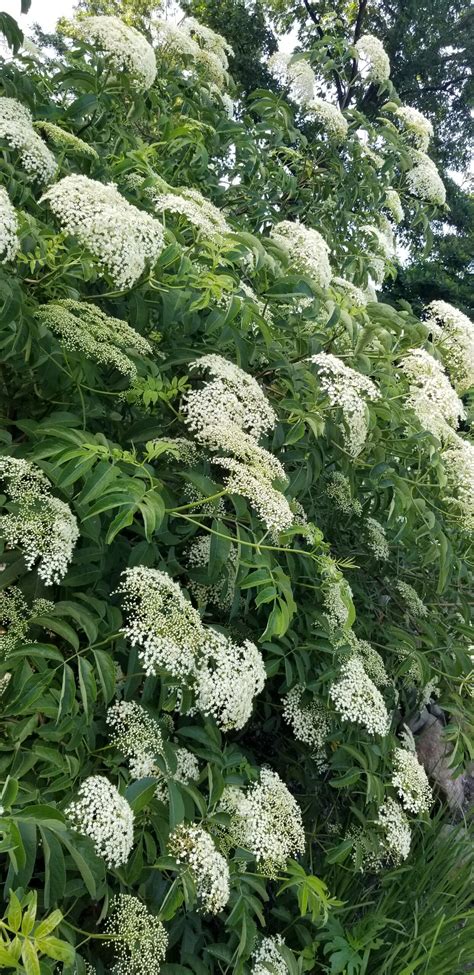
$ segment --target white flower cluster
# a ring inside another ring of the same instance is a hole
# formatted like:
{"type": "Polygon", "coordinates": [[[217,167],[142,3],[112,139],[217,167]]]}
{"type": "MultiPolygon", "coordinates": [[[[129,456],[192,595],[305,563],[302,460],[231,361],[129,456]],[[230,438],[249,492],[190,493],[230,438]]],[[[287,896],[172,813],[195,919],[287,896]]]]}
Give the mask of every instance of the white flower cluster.
{"type": "Polygon", "coordinates": [[[362,640],[357,637],[353,630],[348,630],[341,642],[347,642],[351,647],[355,655],[362,660],[365,672],[377,687],[383,687],[389,685],[390,681],[381,655],[376,651],[368,641],[362,640]]]}
{"type": "Polygon", "coordinates": [[[425,310],[425,319],[427,326],[431,329],[432,335],[440,352],[453,384],[460,395],[468,391],[474,384],[474,323],[464,314],[448,303],[440,300],[435,300],[429,304],[425,310]]]}
{"type": "MultiPolygon", "coordinates": [[[[208,354],[191,363],[189,368],[193,371],[207,372],[224,387],[235,396],[237,403],[233,404],[235,412],[231,417],[253,436],[257,438],[273,429],[277,421],[277,417],[262,389],[254,378],[234,363],[217,354],[208,354]]],[[[192,415],[189,421],[190,428],[196,431],[202,424],[200,420],[193,421],[192,415]]],[[[213,387],[213,392],[218,393],[218,388],[213,387]]]]}
{"type": "Polygon", "coordinates": [[[336,568],[329,558],[327,564],[322,574],[322,593],[324,605],[326,610],[325,615],[331,629],[344,628],[347,626],[352,598],[352,591],[349,584],[340,571],[336,568]]]}
{"type": "Polygon", "coordinates": [[[344,433],[344,441],[347,449],[352,457],[356,457],[362,449],[366,441],[368,430],[368,413],[365,399],[374,400],[378,399],[380,394],[374,383],[367,377],[345,365],[343,361],[332,354],[323,352],[311,357],[307,360],[317,366],[320,384],[327,396],[331,407],[341,409],[345,424],[344,433]]]}
{"type": "Polygon", "coordinates": [[[122,701],[116,703],[108,710],[106,720],[113,730],[112,742],[127,757],[132,778],[137,779],[144,777],[156,778],[157,782],[155,793],[156,798],[164,802],[168,802],[167,780],[171,779],[185,784],[199,777],[199,765],[195,756],[184,747],[177,747],[175,751],[176,768],[172,773],[166,762],[167,773],[163,773],[156,761],[157,754],[163,757],[163,740],[161,731],[157,723],[139,703],[122,701]]]}
{"type": "Polygon", "coordinates": [[[411,833],[407,818],[397,802],[392,799],[387,799],[384,804],[380,807],[376,823],[381,828],[383,835],[382,842],[387,860],[395,866],[408,858],[411,844],[411,833]]]}
{"type": "Polygon", "coordinates": [[[328,478],[326,489],[326,494],[334,503],[337,508],[344,513],[359,516],[362,514],[362,505],[358,499],[353,499],[349,479],[341,472],[337,471],[331,473],[328,478]]]}
{"type": "Polygon", "coordinates": [[[262,938],[252,954],[251,959],[252,964],[251,971],[251,975],[268,975],[269,971],[277,975],[287,975],[288,968],[281,954],[280,949],[285,943],[281,935],[262,938]]]}
{"type": "Polygon", "coordinates": [[[132,850],[133,840],[134,814],[128,802],[103,775],[94,775],[84,780],[79,789],[77,800],[67,807],[66,814],[77,831],[87,836],[92,840],[96,853],[103,858],[108,867],[118,867],[126,863],[132,850]]]}
{"type": "Polygon", "coordinates": [[[118,592],[124,595],[123,606],[128,620],[122,631],[131,642],[139,646],[139,655],[147,675],[153,675],[163,670],[174,676],[183,678],[194,672],[197,654],[205,645],[206,634],[199,613],[184,596],[179,585],[166,573],[144,566],[137,566],[124,570],[118,592]]]}
{"type": "Polygon", "coordinates": [[[249,499],[270,531],[277,533],[292,525],[293,516],[284,495],[273,487],[272,480],[285,480],[283,467],[277,458],[259,445],[258,438],[273,428],[276,422],[276,415],[255,379],[237,366],[218,355],[209,354],[191,364],[191,368],[209,372],[213,378],[200,389],[192,391],[186,395],[183,405],[183,409],[188,427],[194,432],[198,441],[215,451],[222,450],[234,455],[233,457],[216,457],[215,462],[229,471],[226,481],[226,486],[230,493],[240,494],[249,499]]]}
{"type": "Polygon", "coordinates": [[[146,459],[153,460],[158,456],[161,457],[168,454],[175,460],[183,463],[190,467],[195,466],[200,456],[200,452],[196,444],[192,441],[184,437],[153,438],[152,440],[146,442],[146,459]]]}
{"type": "Polygon", "coordinates": [[[162,669],[173,675],[187,680],[194,688],[197,709],[214,716],[218,724],[225,729],[242,727],[250,716],[255,695],[262,690],[266,676],[261,652],[248,640],[240,647],[230,639],[203,624],[199,614],[185,598],[179,586],[165,573],[142,565],[125,570],[118,592],[125,594],[124,607],[129,620],[122,631],[132,642],[140,647],[139,655],[147,673],[155,674],[162,669]]]}
{"type": "Polygon", "coordinates": [[[453,503],[459,513],[464,528],[468,531],[474,531],[474,445],[468,440],[453,434],[450,439],[447,449],[443,449],[442,458],[449,489],[453,492],[453,496],[447,500],[453,503]]]}
{"type": "Polygon", "coordinates": [[[405,810],[418,814],[428,812],[433,800],[432,791],[425,770],[414,753],[403,748],[396,748],[393,755],[393,766],[392,785],[397,791],[405,810]]]}
{"type": "Polygon", "coordinates": [[[440,693],[439,683],[439,679],[436,677],[431,679],[422,687],[418,703],[419,709],[423,709],[435,699],[433,698],[439,697],[440,693]]]}
{"type": "Polygon", "coordinates": [[[334,142],[337,146],[346,140],[348,129],[348,123],[338,106],[336,106],[319,97],[315,96],[306,106],[307,112],[310,116],[314,117],[318,123],[322,126],[330,142],[334,142]]]}
{"type": "Polygon", "coordinates": [[[305,845],[305,838],[301,812],[298,804],[277,773],[268,768],[261,768],[260,781],[249,786],[245,792],[235,787],[228,787],[224,791],[221,803],[222,809],[230,814],[229,839],[233,844],[251,852],[256,859],[260,872],[270,877],[276,876],[278,870],[284,869],[288,858],[304,851],[305,845]]]}
{"type": "Polygon", "coordinates": [[[266,678],[266,674],[262,654],[253,643],[246,640],[241,647],[210,627],[206,632],[206,643],[204,651],[201,655],[196,676],[195,699],[198,710],[213,716],[220,728],[224,730],[234,729],[239,730],[246,724],[252,712],[254,698],[262,691],[266,678]]]}
{"type": "Polygon", "coordinates": [[[409,171],[407,175],[407,186],[409,191],[415,196],[428,203],[438,206],[444,205],[446,201],[446,189],[435,164],[428,155],[421,151],[415,151],[413,155],[414,166],[409,171]]]}
{"type": "Polygon", "coordinates": [[[233,54],[232,48],[223,37],[200,23],[195,18],[187,17],[178,25],[169,21],[160,19],[153,22],[156,45],[161,54],[172,60],[191,60],[197,69],[201,69],[213,88],[217,87],[220,91],[227,82],[228,56],[233,54]]]}
{"type": "Polygon", "coordinates": [[[411,730],[408,726],[404,724],[400,733],[400,738],[403,745],[403,748],[412,753],[412,754],[416,754],[416,744],[414,736],[411,730]]]}
{"type": "Polygon", "coordinates": [[[128,702],[123,700],[117,702],[108,709],[106,717],[107,724],[114,730],[112,741],[129,761],[130,772],[133,778],[137,779],[154,775],[156,767],[156,756],[163,754],[163,740],[160,728],[157,723],[142,706],[135,702],[128,702]]]}
{"type": "Polygon", "coordinates": [[[131,79],[133,86],[139,91],[144,91],[151,87],[155,79],[157,70],[155,52],[144,36],[134,28],[126,24],[118,17],[111,15],[88,16],[62,27],[63,33],[95,45],[106,55],[107,64],[112,72],[131,79]]]}
{"type": "Polygon", "coordinates": [[[0,460],[0,478],[6,482],[5,492],[14,508],[0,518],[0,531],[10,548],[21,547],[28,571],[39,560],[38,575],[48,585],[61,581],[67,571],[79,533],[76,519],[67,504],[50,494],[51,485],[41,470],[26,460],[3,456],[0,460]]]}
{"type": "Polygon", "coordinates": [[[318,753],[323,751],[329,731],[328,715],[323,705],[314,700],[309,704],[305,705],[300,702],[305,688],[301,685],[295,685],[283,699],[283,718],[291,727],[296,739],[310,746],[318,753]]]}
{"type": "Polygon", "coordinates": [[[360,229],[369,239],[370,247],[375,249],[376,253],[382,256],[385,262],[393,257],[395,250],[395,246],[392,228],[385,215],[381,214],[379,218],[380,225],[370,224],[363,224],[360,229]]]}
{"type": "Polygon", "coordinates": [[[171,212],[183,218],[194,226],[203,237],[218,243],[225,234],[230,233],[231,229],[220,210],[209,201],[196,189],[183,187],[169,192],[149,193],[154,207],[158,213],[171,212]]]}
{"type": "Polygon", "coordinates": [[[217,85],[211,84],[210,89],[211,95],[218,99],[227,117],[232,120],[234,116],[234,101],[228,93],[221,91],[217,85]]]}
{"type": "Polygon", "coordinates": [[[199,764],[195,756],[187,749],[183,747],[177,747],[175,751],[176,768],[172,773],[167,764],[168,773],[165,777],[157,768],[154,773],[159,779],[154,795],[158,799],[163,802],[168,802],[167,780],[171,779],[176,782],[184,784],[195,781],[199,778],[199,764]]]}
{"type": "MultiPolygon", "coordinates": [[[[231,546],[226,563],[214,584],[208,585],[192,580],[188,581],[188,588],[199,604],[210,603],[222,610],[228,610],[233,602],[238,559],[238,554],[236,546],[231,546]]],[[[187,551],[187,563],[190,568],[207,568],[210,562],[211,548],[211,535],[205,535],[194,538],[187,551]]]]}
{"type": "Polygon", "coordinates": [[[395,800],[388,798],[379,809],[377,817],[372,823],[364,828],[357,828],[350,831],[347,838],[351,838],[354,844],[352,858],[354,863],[361,872],[368,871],[378,873],[385,868],[391,866],[397,866],[408,857],[411,844],[411,833],[407,818],[400,806],[395,800]]]}
{"type": "Polygon", "coordinates": [[[34,123],[34,127],[44,133],[46,138],[50,140],[58,149],[66,155],[79,156],[83,156],[98,160],[98,154],[94,147],[88,144],[74,134],[48,121],[38,121],[34,123]]]}
{"type": "Polygon", "coordinates": [[[18,151],[22,168],[28,176],[42,183],[47,183],[51,181],[56,170],[56,162],[55,158],[34,128],[30,110],[13,98],[0,97],[0,138],[4,139],[12,149],[18,151]]]}
{"type": "Polygon", "coordinates": [[[224,68],[228,68],[228,56],[232,56],[233,50],[231,46],[224,37],[207,26],[202,24],[193,17],[186,17],[181,24],[181,28],[201,46],[206,50],[213,53],[220,61],[224,68]]]}
{"type": "Polygon", "coordinates": [[[385,197],[385,205],[390,212],[395,223],[401,223],[404,218],[404,211],[399,194],[395,189],[387,189],[385,197]]]}
{"type": "Polygon", "coordinates": [[[18,225],[16,212],[5,189],[0,186],[0,263],[3,264],[14,260],[21,244],[18,237],[18,225]]]}
{"type": "Polygon", "coordinates": [[[366,672],[363,660],[355,653],[342,667],[340,679],[330,686],[329,694],[343,721],[350,721],[361,725],[371,734],[378,734],[384,736],[388,733],[390,725],[390,717],[381,694],[366,672]]]}
{"type": "Polygon", "coordinates": [[[7,671],[7,672],[3,674],[0,678],[0,697],[2,697],[6,691],[10,683],[12,677],[12,673],[7,671]]]}
{"type": "Polygon", "coordinates": [[[54,604],[48,600],[41,598],[34,600],[30,608],[21,590],[14,585],[0,591],[0,622],[2,626],[0,633],[0,658],[5,659],[16,649],[19,642],[24,640],[29,628],[31,620],[35,617],[46,615],[54,612],[54,604]]]}
{"type": "Polygon", "coordinates": [[[278,51],[269,58],[268,65],[269,70],[281,83],[289,86],[291,97],[302,106],[306,106],[314,100],[315,75],[308,61],[300,56],[295,57],[284,52],[278,51]]]}
{"type": "Polygon", "coordinates": [[[465,416],[463,404],[452,387],[441,363],[421,347],[409,351],[402,361],[401,367],[409,382],[409,394],[405,403],[415,414],[422,427],[441,439],[445,439],[465,416]]]}
{"type": "Polygon", "coordinates": [[[434,133],[433,127],[431,121],[415,108],[408,106],[400,106],[396,109],[395,114],[402,126],[410,135],[416,148],[423,151],[427,150],[431,139],[434,133]]]}
{"type": "Polygon", "coordinates": [[[183,24],[179,25],[170,20],[158,19],[154,19],[152,25],[154,36],[153,38],[155,46],[159,53],[171,58],[192,58],[199,55],[199,47],[197,43],[183,27],[183,24]]]}
{"type": "Polygon", "coordinates": [[[229,471],[226,480],[226,488],[232,494],[237,494],[248,499],[267,528],[271,532],[273,538],[293,524],[293,514],[286,499],[283,494],[272,486],[271,481],[257,470],[235,459],[218,457],[215,462],[229,471]]]}
{"type": "Polygon", "coordinates": [[[217,849],[212,838],[206,830],[199,826],[181,824],[172,833],[169,840],[169,851],[175,857],[178,864],[188,869],[194,882],[198,899],[203,913],[210,914],[217,914],[222,910],[228,901],[230,894],[230,881],[228,864],[225,858],[217,849]]]}
{"type": "Polygon", "coordinates": [[[196,419],[201,408],[203,421],[208,422],[211,404],[215,413],[219,411],[224,419],[226,402],[229,407],[227,422],[223,419],[219,426],[203,425],[197,434],[197,438],[213,451],[225,451],[233,455],[236,460],[247,466],[260,478],[271,483],[275,479],[286,483],[287,479],[283,466],[277,457],[259,445],[255,437],[245,432],[238,423],[231,419],[231,411],[235,401],[235,397],[222,389],[218,382],[208,383],[205,389],[188,395],[188,404],[192,403],[193,418],[196,419]]]}
{"type": "Polygon", "coordinates": [[[293,528],[298,529],[298,534],[305,538],[307,544],[311,547],[319,547],[322,541],[322,534],[319,528],[313,522],[309,521],[305,511],[300,502],[296,499],[292,499],[290,506],[294,517],[293,528]]]}
{"type": "Polygon", "coordinates": [[[105,927],[106,933],[116,939],[115,946],[117,960],[111,969],[111,975],[159,975],[161,964],[165,957],[168,944],[167,932],[162,922],[148,911],[146,907],[137,897],[127,894],[119,894],[113,899],[105,927]]]}
{"type": "Polygon", "coordinates": [[[425,618],[428,614],[428,610],[425,604],[420,598],[413,587],[409,584],[399,579],[396,584],[396,589],[403,599],[409,614],[415,618],[425,618]]]}
{"type": "MultiPolygon", "coordinates": [[[[261,318],[265,319],[268,324],[273,324],[273,317],[270,310],[267,305],[267,302],[258,297],[250,286],[243,281],[239,281],[238,286],[238,290],[247,298],[252,302],[261,318]]],[[[236,297],[241,297],[238,293],[236,297]]]]}
{"type": "Polygon", "coordinates": [[[78,240],[108,273],[117,287],[123,289],[131,287],[147,267],[153,265],[161,252],[164,240],[163,229],[159,221],[147,213],[130,204],[119,192],[114,184],[103,184],[82,175],[71,175],[62,179],[43,195],[42,200],[47,200],[65,232],[78,240]]]}
{"type": "Polygon", "coordinates": [[[380,170],[384,164],[384,157],[380,155],[380,153],[375,152],[369,143],[371,140],[371,136],[365,127],[362,126],[357,128],[354,134],[359,144],[359,147],[362,158],[369,161],[371,165],[377,170],[380,170]]]}
{"type": "Polygon", "coordinates": [[[124,350],[129,349],[140,355],[149,355],[153,352],[150,343],[124,321],[108,316],[98,307],[89,303],[76,301],[72,299],[65,299],[38,306],[34,316],[58,337],[61,344],[68,350],[81,352],[86,358],[90,358],[101,364],[112,366],[124,375],[134,378],[137,373],[136,367],[124,350]]]}
{"type": "Polygon", "coordinates": [[[364,308],[368,302],[368,295],[363,291],[351,282],[341,277],[334,276],[331,282],[332,286],[338,291],[342,291],[343,296],[346,302],[352,307],[357,309],[364,308]]]}
{"type": "Polygon", "coordinates": [[[371,301],[377,301],[377,296],[375,288],[376,285],[380,285],[384,282],[387,270],[387,263],[386,259],[368,252],[370,271],[368,286],[367,290],[371,297],[371,301]]]}
{"type": "Polygon", "coordinates": [[[381,83],[389,79],[390,73],[390,61],[379,39],[370,34],[365,34],[360,37],[355,45],[358,60],[362,65],[364,76],[370,81],[377,83],[381,83]]]}
{"type": "Polygon", "coordinates": [[[328,257],[329,247],[317,230],[308,228],[302,223],[287,220],[279,222],[272,228],[270,236],[287,254],[290,264],[297,272],[307,276],[323,289],[327,288],[331,281],[332,273],[328,257]]]}
{"type": "Polygon", "coordinates": [[[368,546],[372,551],[376,559],[383,561],[388,559],[390,553],[385,531],[382,525],[374,517],[368,517],[364,524],[368,535],[367,542],[368,546]]]}

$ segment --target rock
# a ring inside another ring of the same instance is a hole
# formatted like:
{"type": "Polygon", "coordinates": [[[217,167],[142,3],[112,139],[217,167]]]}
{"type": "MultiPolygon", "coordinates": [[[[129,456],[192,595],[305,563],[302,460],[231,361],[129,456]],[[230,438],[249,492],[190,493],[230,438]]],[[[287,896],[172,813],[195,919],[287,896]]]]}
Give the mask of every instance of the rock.
{"type": "Polygon", "coordinates": [[[461,813],[465,800],[464,780],[463,776],[453,777],[453,772],[449,765],[449,758],[452,752],[452,745],[443,738],[443,722],[432,713],[416,740],[416,747],[419,760],[424,767],[428,775],[444,794],[451,810],[456,813],[461,813]]]}
{"type": "Polygon", "coordinates": [[[421,711],[417,712],[415,716],[408,721],[408,726],[414,735],[421,730],[430,719],[430,714],[425,706],[421,711]]]}

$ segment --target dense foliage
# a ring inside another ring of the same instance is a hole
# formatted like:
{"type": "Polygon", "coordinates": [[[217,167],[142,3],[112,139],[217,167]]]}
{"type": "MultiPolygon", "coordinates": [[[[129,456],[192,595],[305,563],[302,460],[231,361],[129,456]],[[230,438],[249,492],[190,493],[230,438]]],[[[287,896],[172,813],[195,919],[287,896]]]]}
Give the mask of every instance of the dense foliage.
{"type": "Polygon", "coordinates": [[[1,533],[1,852],[6,871],[0,965],[28,974],[100,972],[178,975],[322,972],[374,975],[461,974],[472,944],[471,857],[462,829],[453,855],[454,831],[417,755],[414,735],[420,716],[443,708],[453,770],[462,770],[471,753],[473,682],[471,609],[474,450],[469,438],[469,398],[474,366],[474,326],[458,309],[436,301],[418,318],[405,300],[395,308],[377,299],[382,281],[392,274],[396,223],[404,217],[422,233],[443,206],[445,188],[427,152],[431,131],[427,120],[402,106],[389,77],[389,60],[376,38],[362,34],[356,47],[338,33],[329,56],[325,38],[306,56],[272,58],[280,91],[263,90],[233,106],[228,44],[195,21],[153,24],[149,40],[119,20],[98,15],[62,25],[58,52],[25,47],[2,64],[0,97],[2,370],[1,533]],[[349,94],[344,112],[329,100],[336,66],[349,94]],[[357,106],[369,85],[370,114],[357,106]]]}

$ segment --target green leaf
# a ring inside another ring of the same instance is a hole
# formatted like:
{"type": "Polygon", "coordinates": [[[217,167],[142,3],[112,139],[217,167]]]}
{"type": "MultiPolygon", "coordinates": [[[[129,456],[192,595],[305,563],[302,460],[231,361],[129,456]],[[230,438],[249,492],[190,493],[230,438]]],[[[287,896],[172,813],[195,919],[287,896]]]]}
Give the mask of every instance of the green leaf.
{"type": "Polygon", "coordinates": [[[132,783],[128,786],[125,793],[125,797],[135,813],[139,812],[149,804],[153,798],[157,785],[155,778],[143,778],[132,783]]]}
{"type": "MultiPolygon", "coordinates": [[[[49,908],[53,904],[61,901],[64,894],[66,879],[66,869],[62,847],[54,833],[50,830],[40,827],[42,839],[45,870],[44,901],[45,907],[49,908]]],[[[49,918],[41,923],[35,933],[36,938],[46,935],[56,927],[59,921],[48,928],[55,916],[62,912],[55,911],[49,918]],[[37,933],[41,927],[42,934],[37,933]]]]}
{"type": "Polygon", "coordinates": [[[112,465],[109,461],[99,461],[90,477],[86,479],[83,489],[77,499],[77,503],[79,507],[88,504],[102,495],[104,491],[117,477],[117,468],[112,465]]]}
{"type": "Polygon", "coordinates": [[[108,653],[101,649],[94,649],[93,652],[103,696],[105,703],[108,704],[113,698],[115,694],[116,680],[116,668],[114,658],[108,653]]]}
{"type": "Polygon", "coordinates": [[[33,928],[35,922],[37,910],[37,894],[35,890],[32,894],[31,898],[26,910],[24,911],[22,920],[21,929],[22,935],[29,935],[33,928]]]}
{"type": "Polygon", "coordinates": [[[1,805],[5,808],[12,806],[15,801],[18,791],[19,784],[17,779],[13,778],[9,775],[8,775],[3,786],[2,792],[0,794],[1,805]]]}
{"type": "Polygon", "coordinates": [[[9,655],[9,658],[20,659],[24,657],[35,659],[48,659],[58,661],[62,663],[64,658],[62,653],[58,648],[51,645],[36,643],[25,643],[9,655]]]}
{"type": "Polygon", "coordinates": [[[79,639],[77,635],[70,625],[64,621],[51,616],[41,616],[35,618],[35,622],[47,630],[49,630],[57,634],[67,641],[74,649],[76,652],[79,648],[79,639]]]}
{"type": "Polygon", "coordinates": [[[93,614],[89,612],[86,608],[79,603],[74,602],[70,600],[63,600],[55,603],[55,616],[63,616],[70,617],[76,621],[82,629],[92,644],[97,638],[97,632],[98,632],[96,620],[93,614]]]}
{"type": "Polygon", "coordinates": [[[18,816],[18,820],[22,819],[27,820],[31,819],[35,821],[38,826],[45,825],[50,826],[52,823],[52,828],[64,827],[65,821],[64,815],[57,809],[51,805],[43,804],[35,804],[24,807],[18,816]]]}
{"type": "Polygon", "coordinates": [[[149,494],[144,501],[139,504],[138,506],[144,522],[145,534],[147,541],[151,541],[153,534],[161,524],[165,513],[165,505],[163,499],[155,491],[153,494],[149,494]]]}
{"type": "Polygon", "coordinates": [[[356,769],[350,769],[342,776],[337,778],[333,778],[329,780],[329,784],[334,788],[343,788],[347,786],[355,784],[360,778],[360,771],[356,769]]]}
{"type": "Polygon", "coordinates": [[[112,493],[107,493],[90,508],[87,515],[82,518],[82,523],[97,515],[118,507],[131,506],[135,508],[140,499],[136,500],[130,494],[129,489],[125,487],[112,493]]]}
{"type": "Polygon", "coordinates": [[[67,115],[72,118],[77,119],[86,117],[92,113],[96,108],[98,103],[96,94],[87,93],[81,95],[70,104],[67,110],[67,115]]]}
{"type": "Polygon", "coordinates": [[[169,804],[169,820],[170,830],[172,830],[185,819],[185,809],[179,786],[173,779],[169,779],[168,782],[169,804]]]}
{"type": "Polygon", "coordinates": [[[17,932],[20,930],[22,918],[22,911],[20,901],[14,892],[10,890],[10,896],[7,916],[8,924],[13,931],[17,932]]]}
{"type": "Polygon", "coordinates": [[[63,715],[70,712],[75,699],[76,689],[76,685],[75,676],[73,671],[69,664],[65,664],[63,668],[63,676],[58,708],[57,723],[58,723],[63,715]]]}
{"type": "Polygon", "coordinates": [[[15,959],[13,955],[8,948],[4,945],[0,945],[0,966],[7,968],[13,968],[17,969],[18,965],[16,964],[15,959]]]}
{"type": "Polygon", "coordinates": [[[40,939],[45,938],[55,930],[61,922],[63,918],[62,912],[58,909],[56,909],[46,918],[41,921],[35,928],[35,938],[40,939]]]}
{"type": "Polygon", "coordinates": [[[178,878],[175,878],[163,900],[160,910],[159,918],[165,921],[169,921],[174,917],[184,901],[184,893],[178,878]]]}
{"type": "MultiPolygon", "coordinates": [[[[38,939],[37,943],[38,949],[49,957],[69,965],[73,964],[75,960],[75,948],[67,942],[54,937],[48,937],[46,938],[38,939]]],[[[37,938],[37,933],[35,932],[37,938]]]]}
{"type": "MultiPolygon", "coordinates": [[[[82,853],[78,848],[76,837],[72,842],[67,834],[60,834],[61,843],[66,847],[73,859],[80,873],[89,894],[92,899],[96,899],[97,891],[96,880],[91,868],[82,853]]],[[[98,858],[93,858],[94,866],[98,858]]]]}
{"type": "Polygon", "coordinates": [[[21,955],[26,975],[40,975],[40,966],[36,950],[32,942],[27,939],[25,939],[22,946],[21,955]]]}
{"type": "Polygon", "coordinates": [[[97,689],[94,677],[93,668],[89,661],[84,656],[78,657],[78,674],[81,697],[86,719],[89,719],[90,711],[93,707],[97,696],[97,689]]]}
{"type": "Polygon", "coordinates": [[[134,516],[137,509],[137,505],[131,505],[123,509],[115,516],[106,534],[106,543],[110,544],[119,533],[125,528],[133,524],[134,516]]]}
{"type": "MultiPolygon", "coordinates": [[[[0,31],[4,36],[8,45],[12,50],[15,55],[22,45],[24,37],[23,33],[17,22],[12,16],[5,12],[0,12],[0,31]]],[[[22,8],[23,6],[24,0],[22,0],[22,8]]]]}

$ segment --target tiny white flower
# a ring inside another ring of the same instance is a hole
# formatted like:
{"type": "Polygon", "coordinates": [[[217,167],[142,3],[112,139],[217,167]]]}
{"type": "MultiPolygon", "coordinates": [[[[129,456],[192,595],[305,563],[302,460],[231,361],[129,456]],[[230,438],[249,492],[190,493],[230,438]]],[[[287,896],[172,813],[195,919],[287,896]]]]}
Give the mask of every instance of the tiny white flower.
{"type": "Polygon", "coordinates": [[[67,807],[66,814],[77,831],[91,838],[97,854],[102,857],[109,867],[118,867],[126,863],[132,850],[133,838],[134,814],[128,802],[103,775],[94,775],[83,781],[79,789],[78,798],[67,807]]]}

